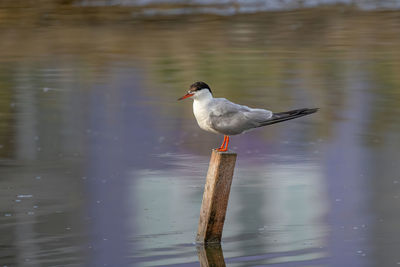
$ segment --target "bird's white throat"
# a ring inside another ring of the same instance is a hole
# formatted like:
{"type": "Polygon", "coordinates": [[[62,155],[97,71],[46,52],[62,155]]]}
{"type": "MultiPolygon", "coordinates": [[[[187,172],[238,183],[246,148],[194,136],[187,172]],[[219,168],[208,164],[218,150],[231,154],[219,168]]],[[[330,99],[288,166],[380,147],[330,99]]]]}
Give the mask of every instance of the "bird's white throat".
{"type": "Polygon", "coordinates": [[[209,116],[210,110],[208,106],[212,100],[213,98],[212,94],[207,90],[203,90],[196,92],[194,96],[193,97],[194,102],[193,103],[193,112],[198,124],[202,129],[210,132],[217,133],[213,128],[212,130],[210,119],[209,121],[209,116]]]}
{"type": "Polygon", "coordinates": [[[193,111],[196,118],[199,122],[199,118],[204,116],[208,116],[209,111],[207,107],[209,103],[213,98],[212,94],[207,90],[202,89],[204,90],[196,91],[193,97],[192,97],[194,101],[193,104],[193,111]]]}

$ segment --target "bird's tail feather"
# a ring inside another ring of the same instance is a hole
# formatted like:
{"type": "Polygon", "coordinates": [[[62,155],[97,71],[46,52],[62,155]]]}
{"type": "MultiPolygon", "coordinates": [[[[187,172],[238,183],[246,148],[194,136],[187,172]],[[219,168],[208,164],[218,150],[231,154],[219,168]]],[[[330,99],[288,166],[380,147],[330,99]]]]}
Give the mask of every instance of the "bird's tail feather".
{"type": "Polygon", "coordinates": [[[262,122],[261,123],[260,127],[281,122],[288,120],[294,119],[300,117],[311,114],[317,112],[319,108],[310,108],[312,109],[306,108],[302,108],[304,109],[298,109],[285,112],[275,113],[273,115],[269,120],[262,122]]]}

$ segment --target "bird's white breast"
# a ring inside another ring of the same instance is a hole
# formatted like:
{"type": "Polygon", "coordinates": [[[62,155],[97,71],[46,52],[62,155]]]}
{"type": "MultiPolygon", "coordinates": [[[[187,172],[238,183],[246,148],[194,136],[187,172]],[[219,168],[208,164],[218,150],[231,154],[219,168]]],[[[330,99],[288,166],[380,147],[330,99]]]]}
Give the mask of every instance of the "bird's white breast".
{"type": "Polygon", "coordinates": [[[211,125],[210,118],[210,112],[208,106],[208,101],[202,101],[194,100],[193,105],[193,112],[198,124],[201,129],[214,133],[219,133],[213,129],[211,125]]]}

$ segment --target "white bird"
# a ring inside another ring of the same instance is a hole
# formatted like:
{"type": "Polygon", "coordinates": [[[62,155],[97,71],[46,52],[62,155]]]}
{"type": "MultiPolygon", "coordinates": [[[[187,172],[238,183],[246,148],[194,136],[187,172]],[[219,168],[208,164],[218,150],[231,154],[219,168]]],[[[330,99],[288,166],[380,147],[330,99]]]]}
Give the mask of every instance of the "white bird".
{"type": "Polygon", "coordinates": [[[319,108],[314,108],[310,109],[306,108],[277,113],[264,109],[251,108],[246,106],[233,103],[224,98],[214,98],[211,89],[206,83],[200,81],[192,84],[187,94],[177,100],[182,100],[190,97],[194,100],[193,105],[193,112],[199,126],[204,130],[210,132],[224,135],[224,139],[222,145],[216,151],[228,151],[229,136],[243,133],[252,129],[308,115],[316,112],[319,108]]]}

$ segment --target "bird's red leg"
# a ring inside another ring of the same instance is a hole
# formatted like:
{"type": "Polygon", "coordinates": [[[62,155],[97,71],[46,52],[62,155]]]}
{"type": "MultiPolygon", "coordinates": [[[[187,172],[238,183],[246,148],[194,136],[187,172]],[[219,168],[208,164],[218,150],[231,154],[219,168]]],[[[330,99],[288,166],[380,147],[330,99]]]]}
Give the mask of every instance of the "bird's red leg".
{"type": "Polygon", "coordinates": [[[229,136],[226,136],[226,141],[225,146],[223,150],[223,151],[227,151],[228,150],[229,138],[230,140],[229,136]]]}
{"type": "Polygon", "coordinates": [[[224,149],[227,138],[228,137],[224,135],[224,139],[222,145],[218,148],[215,150],[220,151],[224,149]]]}
{"type": "Polygon", "coordinates": [[[221,147],[218,149],[217,150],[221,152],[224,152],[228,150],[229,138],[229,136],[224,136],[224,141],[221,147]]]}

